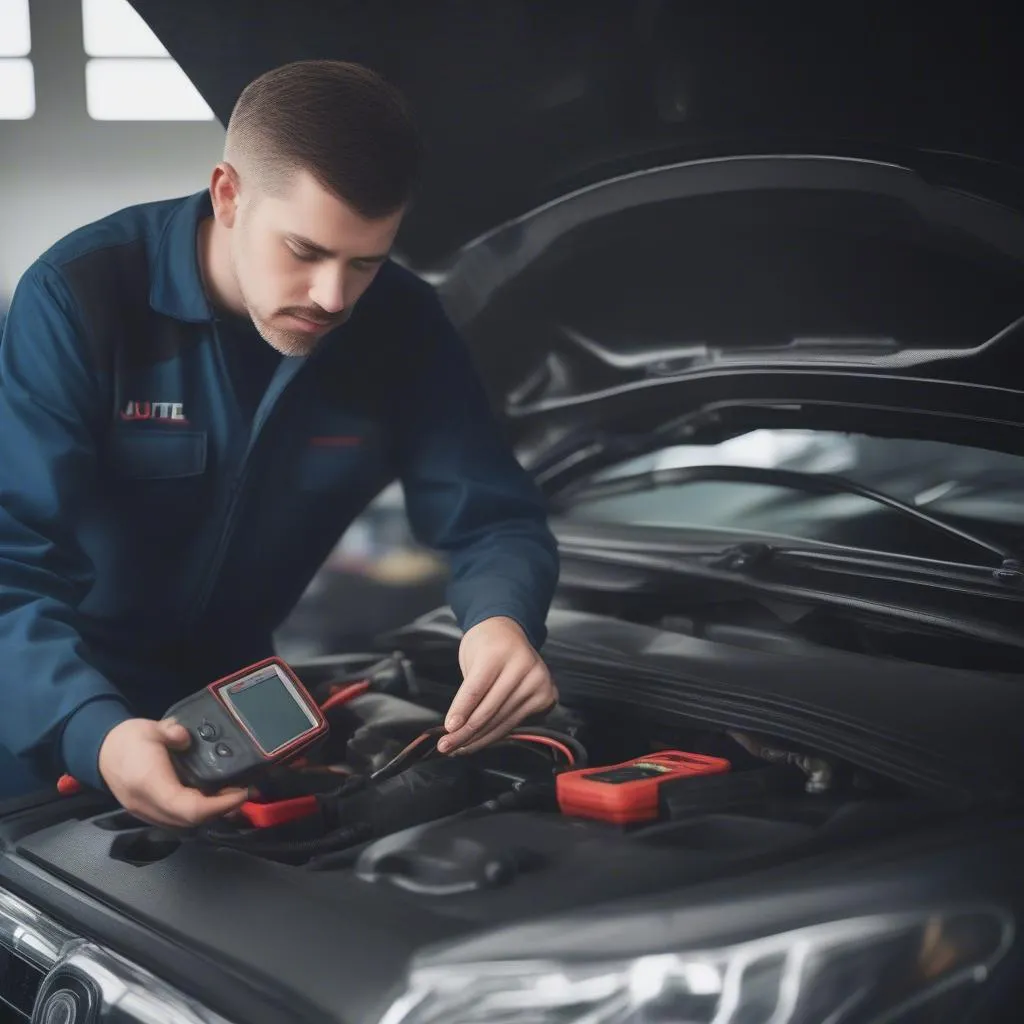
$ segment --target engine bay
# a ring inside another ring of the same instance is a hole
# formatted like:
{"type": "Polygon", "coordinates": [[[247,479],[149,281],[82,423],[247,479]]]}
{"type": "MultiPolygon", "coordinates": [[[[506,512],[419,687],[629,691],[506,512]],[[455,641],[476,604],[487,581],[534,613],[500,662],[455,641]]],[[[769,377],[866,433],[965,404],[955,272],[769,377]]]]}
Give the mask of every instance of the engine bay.
{"type": "Polygon", "coordinates": [[[109,859],[139,869],[172,858],[185,846],[198,853],[228,852],[308,873],[327,873],[426,899],[487,898],[486,916],[490,921],[504,900],[512,917],[526,906],[554,910],[591,902],[597,892],[609,899],[718,875],[820,846],[865,824],[874,833],[935,812],[934,802],[836,759],[752,733],[664,721],[656,730],[641,718],[557,708],[480,751],[464,756],[441,756],[435,746],[443,732],[444,688],[419,678],[408,658],[398,652],[375,661],[354,654],[311,689],[330,724],[329,737],[310,754],[268,772],[241,813],[187,835],[161,830],[120,811],[96,816],[91,823],[109,836],[109,859]]]}
{"type": "MultiPolygon", "coordinates": [[[[445,706],[399,653],[314,688],[332,725],[328,741],[301,761],[272,770],[242,813],[187,835],[151,826],[122,810],[82,807],[75,819],[24,837],[18,845],[20,855],[83,885],[166,928],[232,863],[264,895],[284,878],[292,898],[300,887],[321,913],[362,906],[406,923],[424,914],[432,940],[448,932],[452,920],[475,926],[503,924],[736,875],[844,846],[868,835],[876,840],[949,815],[945,801],[912,792],[842,762],[748,733],[664,721],[659,729],[621,715],[584,714],[561,707],[473,755],[443,756],[435,750],[445,706]],[[665,768],[680,754],[687,760],[683,770],[665,768]],[[630,797],[629,788],[656,783],[630,797]]],[[[222,890],[213,906],[238,912],[222,890]]]]}
{"type": "Polygon", "coordinates": [[[445,712],[458,685],[457,633],[443,614],[416,622],[395,653],[339,656],[292,666],[331,722],[323,744],[266,776],[243,813],[194,832],[168,832],[133,817],[99,794],[77,793],[0,821],[0,885],[138,957],[155,944],[151,967],[179,986],[195,985],[195,955],[206,956],[246,980],[243,987],[273,1020],[296,1019],[295,998],[329,1007],[343,991],[353,1019],[370,1019],[418,952],[482,932],[649,897],[685,901],[721,884],[755,884],[757,878],[826,872],[951,825],[962,829],[973,813],[1003,799],[1002,761],[977,756],[1007,720],[1006,682],[976,674],[966,703],[947,699],[964,682],[927,669],[829,653],[827,668],[805,652],[752,651],[582,613],[554,610],[546,651],[563,703],[478,753],[444,757],[435,750],[445,712]],[[593,771],[606,777],[582,786],[573,780],[593,771]],[[939,695],[924,715],[919,694],[939,695]]]}

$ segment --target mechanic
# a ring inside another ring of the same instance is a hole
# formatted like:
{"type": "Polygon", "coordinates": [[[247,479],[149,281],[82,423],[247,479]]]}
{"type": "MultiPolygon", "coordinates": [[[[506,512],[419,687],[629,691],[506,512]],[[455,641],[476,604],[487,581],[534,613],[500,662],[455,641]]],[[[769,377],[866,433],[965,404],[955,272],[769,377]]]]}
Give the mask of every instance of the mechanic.
{"type": "Polygon", "coordinates": [[[243,90],[229,121],[223,155],[202,193],[126,209],[63,237],[27,270],[12,297],[0,353],[0,798],[52,786],[62,772],[111,793],[126,809],[156,824],[190,826],[234,811],[248,795],[240,790],[208,796],[178,783],[167,750],[189,742],[183,727],[157,721],[175,700],[272,652],[272,637],[353,518],[392,480],[400,479],[414,536],[450,557],[450,602],[463,631],[459,654],[463,680],[447,715],[442,750],[461,754],[488,743],[554,702],[557,694],[538,651],[558,573],[557,553],[541,496],[502,439],[468,354],[430,286],[389,258],[414,190],[423,151],[406,102],[394,87],[363,66],[336,61],[302,61],[267,72],[243,90]]]}

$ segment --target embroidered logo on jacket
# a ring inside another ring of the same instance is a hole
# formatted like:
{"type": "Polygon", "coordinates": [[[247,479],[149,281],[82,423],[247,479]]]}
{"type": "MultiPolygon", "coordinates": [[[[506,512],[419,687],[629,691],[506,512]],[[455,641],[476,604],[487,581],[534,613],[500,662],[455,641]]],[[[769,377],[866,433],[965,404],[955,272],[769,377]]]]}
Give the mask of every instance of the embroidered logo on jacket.
{"type": "Polygon", "coordinates": [[[183,424],[188,422],[183,410],[183,403],[175,402],[129,401],[120,413],[120,419],[128,421],[150,420],[183,424]]]}

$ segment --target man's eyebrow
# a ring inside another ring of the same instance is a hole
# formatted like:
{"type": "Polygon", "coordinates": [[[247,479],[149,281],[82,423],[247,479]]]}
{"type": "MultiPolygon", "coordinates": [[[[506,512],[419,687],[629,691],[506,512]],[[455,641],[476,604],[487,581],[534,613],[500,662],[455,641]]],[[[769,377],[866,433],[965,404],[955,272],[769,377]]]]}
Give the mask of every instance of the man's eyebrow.
{"type": "MultiPolygon", "coordinates": [[[[314,254],[328,258],[336,256],[336,253],[302,236],[294,234],[288,234],[288,240],[314,254]]],[[[352,259],[366,263],[384,263],[390,256],[390,252],[356,257],[352,259]]]]}

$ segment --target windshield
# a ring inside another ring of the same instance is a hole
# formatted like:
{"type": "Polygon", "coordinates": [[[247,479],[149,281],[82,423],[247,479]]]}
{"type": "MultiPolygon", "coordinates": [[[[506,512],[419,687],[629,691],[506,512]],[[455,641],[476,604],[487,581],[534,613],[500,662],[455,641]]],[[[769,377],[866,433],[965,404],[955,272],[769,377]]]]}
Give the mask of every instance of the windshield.
{"type": "MultiPolygon", "coordinates": [[[[1013,547],[1024,540],[1024,458],[935,442],[873,438],[865,435],[812,431],[760,429],[712,446],[674,445],[610,467],[593,478],[594,483],[637,476],[655,470],[704,465],[748,466],[839,476],[893,496],[936,517],[966,527],[970,526],[1013,547]]],[[[899,513],[858,494],[816,494],[788,487],[741,481],[685,481],[647,487],[639,481],[636,492],[588,496],[585,490],[565,504],[562,515],[567,520],[646,527],[735,531],[798,541],[817,541],[897,554],[949,558],[965,556],[970,548],[955,538],[945,537],[899,513]]]]}

